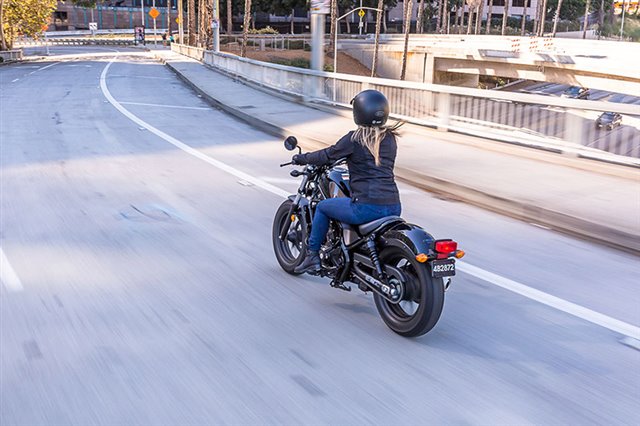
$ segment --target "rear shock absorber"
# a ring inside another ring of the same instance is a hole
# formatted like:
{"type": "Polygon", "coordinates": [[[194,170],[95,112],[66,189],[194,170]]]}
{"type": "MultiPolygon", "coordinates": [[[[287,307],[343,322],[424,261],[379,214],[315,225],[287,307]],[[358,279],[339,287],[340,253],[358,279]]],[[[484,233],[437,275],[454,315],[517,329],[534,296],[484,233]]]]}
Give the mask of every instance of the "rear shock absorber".
{"type": "Polygon", "coordinates": [[[371,260],[375,268],[377,274],[379,278],[386,279],[386,275],[384,273],[382,269],[377,250],[375,245],[374,236],[370,236],[367,240],[366,244],[369,254],[371,260]]]}

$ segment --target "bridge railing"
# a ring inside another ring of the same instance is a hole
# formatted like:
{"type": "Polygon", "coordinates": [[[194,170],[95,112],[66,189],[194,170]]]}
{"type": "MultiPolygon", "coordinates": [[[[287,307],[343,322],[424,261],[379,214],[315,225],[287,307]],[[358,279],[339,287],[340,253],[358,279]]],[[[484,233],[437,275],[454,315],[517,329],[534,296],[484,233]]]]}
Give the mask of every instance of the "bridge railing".
{"type": "Polygon", "coordinates": [[[627,104],[562,98],[549,96],[428,84],[316,71],[262,62],[223,53],[216,53],[193,47],[175,44],[171,47],[176,52],[199,60],[236,78],[301,99],[305,102],[350,108],[349,101],[359,92],[366,89],[377,89],[386,94],[390,101],[392,117],[414,123],[508,142],[541,147],[563,153],[640,166],[640,106],[627,104]],[[604,110],[624,114],[622,125],[610,131],[596,128],[595,120],[604,110]]]}

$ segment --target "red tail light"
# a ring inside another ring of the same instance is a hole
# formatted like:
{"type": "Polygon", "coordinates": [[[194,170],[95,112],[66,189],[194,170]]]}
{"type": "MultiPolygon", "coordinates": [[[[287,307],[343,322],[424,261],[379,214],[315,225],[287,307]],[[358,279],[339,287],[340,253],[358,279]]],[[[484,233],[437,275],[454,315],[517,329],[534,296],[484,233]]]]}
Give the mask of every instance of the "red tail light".
{"type": "Polygon", "coordinates": [[[453,252],[457,250],[457,242],[456,242],[452,240],[442,240],[440,241],[436,241],[435,244],[435,251],[439,253],[448,254],[453,252]]]}

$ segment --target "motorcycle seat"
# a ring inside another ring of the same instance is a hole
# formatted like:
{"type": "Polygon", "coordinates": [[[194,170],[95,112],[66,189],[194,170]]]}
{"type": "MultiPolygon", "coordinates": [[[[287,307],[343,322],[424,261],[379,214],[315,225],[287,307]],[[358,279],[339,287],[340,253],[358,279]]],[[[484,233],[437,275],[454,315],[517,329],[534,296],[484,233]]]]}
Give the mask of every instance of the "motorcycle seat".
{"type": "Polygon", "coordinates": [[[360,235],[367,235],[383,227],[392,223],[396,223],[405,222],[400,216],[387,216],[382,218],[366,223],[358,225],[358,231],[360,235]]]}

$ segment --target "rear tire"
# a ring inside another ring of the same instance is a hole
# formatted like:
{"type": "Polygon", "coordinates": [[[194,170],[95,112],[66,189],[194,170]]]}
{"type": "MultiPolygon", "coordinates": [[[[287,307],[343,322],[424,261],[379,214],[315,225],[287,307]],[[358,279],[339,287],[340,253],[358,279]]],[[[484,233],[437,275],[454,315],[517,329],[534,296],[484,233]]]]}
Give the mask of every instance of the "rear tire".
{"type": "Polygon", "coordinates": [[[295,220],[291,223],[289,212],[293,203],[291,200],[286,200],[279,207],[275,215],[272,230],[272,240],[275,256],[282,269],[288,273],[294,275],[300,275],[294,272],[295,267],[303,261],[306,251],[306,229],[304,217],[298,211],[294,210],[295,220]],[[287,236],[283,242],[280,238],[280,233],[284,225],[291,225],[287,236]]]}
{"type": "Polygon", "coordinates": [[[444,303],[444,283],[442,278],[433,278],[426,264],[418,262],[415,258],[415,254],[407,249],[391,246],[384,249],[380,255],[381,262],[401,270],[407,279],[403,300],[397,304],[392,303],[374,293],[376,307],[385,324],[396,333],[406,337],[416,337],[427,333],[435,326],[441,315],[444,303]]]}

